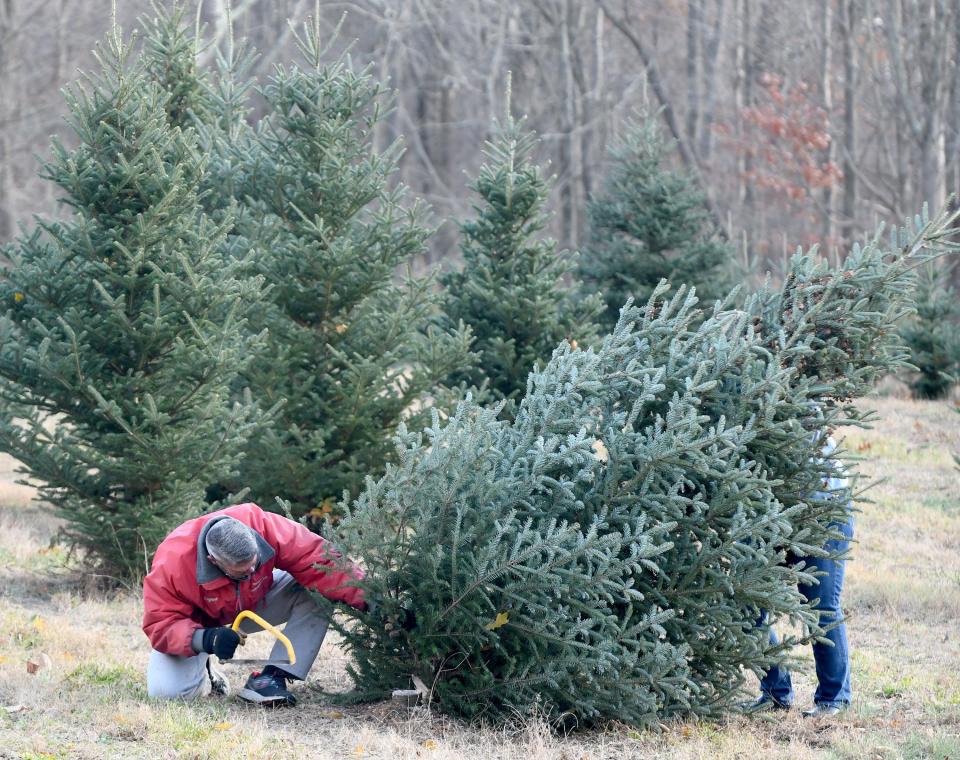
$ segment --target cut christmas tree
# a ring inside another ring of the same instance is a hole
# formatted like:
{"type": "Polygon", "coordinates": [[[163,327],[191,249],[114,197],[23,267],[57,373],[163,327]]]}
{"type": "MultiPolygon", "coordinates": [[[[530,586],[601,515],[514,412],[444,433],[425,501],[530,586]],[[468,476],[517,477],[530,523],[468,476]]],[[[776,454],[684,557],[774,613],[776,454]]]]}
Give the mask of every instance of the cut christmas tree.
{"type": "Polygon", "coordinates": [[[958,247],[950,238],[955,217],[911,220],[885,248],[879,235],[854,249],[841,268],[830,270],[809,253],[795,256],[785,286],[752,296],[743,310],[720,305],[701,314],[691,293],[661,284],[643,307],[626,306],[615,329],[596,350],[573,350],[564,342],[532,380],[512,424],[468,401],[444,424],[437,418],[423,435],[400,429],[397,464],[369,485],[334,531],[337,541],[367,566],[366,589],[378,605],[342,626],[361,698],[417,684],[433,704],[452,714],[500,719],[538,709],[581,725],[608,718],[644,725],[673,714],[716,715],[729,708],[742,692],[746,676],[782,659],[787,647],[820,634],[817,612],[798,593],[797,582],[817,582],[792,556],[819,555],[849,503],[849,492],[822,493],[822,479],[834,470],[837,454],[822,458],[818,438],[836,425],[865,423],[852,401],[907,357],[892,327],[908,309],[915,266],[958,247]],[[805,633],[772,646],[758,620],[802,622],[805,633]]]}

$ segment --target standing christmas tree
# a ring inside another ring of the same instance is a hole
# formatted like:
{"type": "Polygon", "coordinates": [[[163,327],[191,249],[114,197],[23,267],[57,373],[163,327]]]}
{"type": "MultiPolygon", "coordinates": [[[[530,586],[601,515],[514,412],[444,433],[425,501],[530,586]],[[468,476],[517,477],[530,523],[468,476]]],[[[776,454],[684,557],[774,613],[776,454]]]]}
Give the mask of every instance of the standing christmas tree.
{"type": "Polygon", "coordinates": [[[5,251],[11,262],[0,281],[0,299],[7,311],[0,321],[0,394],[5,405],[0,427],[0,449],[13,455],[66,522],[66,541],[91,552],[108,572],[136,574],[146,570],[152,550],[170,527],[202,510],[206,483],[231,476],[255,419],[254,406],[231,401],[231,386],[256,348],[243,323],[244,310],[258,303],[260,286],[256,279],[238,279],[235,265],[225,263],[219,251],[226,231],[203,216],[199,193],[206,168],[191,130],[171,126],[167,119],[174,102],[154,83],[115,28],[97,54],[103,71],[86,79],[87,87],[69,92],[70,123],[80,144],[72,151],[57,143],[44,175],[58,185],[72,214],[65,222],[41,221],[36,231],[5,251]]]}
{"type": "Polygon", "coordinates": [[[960,370],[960,337],[957,332],[960,327],[960,307],[955,290],[949,285],[951,273],[949,268],[931,266],[926,269],[917,288],[916,315],[900,326],[900,333],[911,352],[911,364],[918,370],[910,379],[910,387],[915,397],[934,399],[943,398],[957,381],[960,370]]]}
{"type": "Polygon", "coordinates": [[[404,187],[391,185],[401,151],[396,143],[379,152],[374,147],[374,132],[389,104],[389,94],[364,70],[356,71],[346,56],[328,63],[318,18],[311,19],[296,37],[305,66],[279,67],[257,94],[264,100],[259,118],[253,114],[250,57],[230,34],[214,74],[195,68],[197,41],[176,10],[144,21],[150,72],[180,106],[170,116],[194,124],[211,166],[205,178],[204,204],[212,218],[226,222],[225,255],[242,261],[246,275],[263,277],[267,284],[267,302],[251,320],[252,330],[266,330],[267,342],[244,374],[237,388],[248,385],[258,403],[276,410],[270,422],[250,444],[240,476],[212,489],[219,499],[245,488],[253,500],[269,508],[279,496],[298,514],[326,512],[345,490],[356,495],[368,473],[380,473],[393,452],[391,438],[399,420],[422,418],[430,407],[448,408],[462,393],[443,384],[454,368],[471,367],[470,333],[436,328],[437,300],[432,277],[413,277],[408,271],[430,233],[423,205],[408,202],[404,187]],[[408,273],[401,281],[396,272],[406,266],[408,273]]]}
{"type": "MultiPolygon", "coordinates": [[[[367,70],[355,71],[345,57],[327,64],[318,18],[296,35],[306,66],[278,67],[262,89],[266,112],[254,130],[240,137],[218,170],[224,207],[235,200],[239,205],[235,234],[255,248],[254,271],[266,279],[270,300],[253,325],[268,329],[268,342],[245,374],[255,395],[265,404],[284,403],[273,425],[252,441],[238,483],[250,488],[253,499],[270,506],[279,495],[301,513],[338,499],[344,490],[357,494],[366,475],[382,472],[397,423],[434,405],[445,408],[456,393],[441,382],[456,368],[470,366],[469,333],[435,328],[436,298],[431,277],[397,279],[396,273],[421,253],[430,230],[424,222],[425,209],[418,203],[407,203],[403,186],[390,187],[401,150],[396,143],[379,152],[373,148],[374,130],[388,104],[387,95],[367,70]]],[[[221,95],[217,111],[236,113],[237,106],[221,95]]]]}
{"type": "Polygon", "coordinates": [[[468,402],[443,426],[437,418],[424,436],[398,433],[398,462],[380,481],[371,481],[334,533],[369,569],[364,585],[378,604],[372,612],[350,612],[360,625],[343,627],[361,696],[413,684],[444,710],[461,715],[503,717],[537,707],[581,722],[610,718],[641,724],[675,713],[715,715],[730,707],[742,690],[746,672],[757,672],[781,659],[796,637],[772,647],[759,617],[804,622],[810,637],[821,635],[818,612],[797,590],[798,582],[816,583],[807,569],[787,558],[821,553],[845,509],[849,493],[823,493],[821,483],[834,467],[833,457],[819,457],[817,437],[836,424],[863,422],[852,402],[878,377],[907,358],[892,326],[907,311],[915,266],[957,246],[950,217],[912,221],[885,249],[879,235],[853,251],[841,268],[830,271],[811,254],[797,255],[783,288],[755,295],[742,310],[719,306],[705,315],[682,287],[672,299],[662,283],[642,309],[628,304],[614,330],[595,351],[560,346],[545,369],[535,373],[512,424],[468,402]]]}
{"type": "Polygon", "coordinates": [[[628,297],[644,304],[661,279],[696,288],[701,301],[709,302],[726,294],[730,286],[729,269],[733,254],[728,246],[719,241],[712,230],[703,196],[689,178],[664,166],[668,145],[654,119],[649,117],[640,122],[628,124],[623,139],[611,149],[612,167],[601,193],[589,203],[590,240],[579,262],[579,274],[589,292],[601,291],[606,305],[602,320],[604,328],[609,329],[616,323],[620,309],[628,297]]]}
{"type": "Polygon", "coordinates": [[[557,252],[555,240],[536,238],[545,225],[549,184],[531,158],[536,138],[509,116],[485,150],[487,159],[472,186],[480,199],[475,207],[477,218],[462,223],[464,269],[445,276],[445,311],[453,322],[462,322],[471,328],[480,358],[478,369],[454,376],[480,386],[487,380],[495,400],[508,400],[508,415],[527,389],[527,379],[537,362],[545,363],[559,342],[566,339],[574,344],[590,342],[597,335],[594,321],[602,306],[599,295],[581,299],[563,281],[576,263],[570,252],[557,252]]]}

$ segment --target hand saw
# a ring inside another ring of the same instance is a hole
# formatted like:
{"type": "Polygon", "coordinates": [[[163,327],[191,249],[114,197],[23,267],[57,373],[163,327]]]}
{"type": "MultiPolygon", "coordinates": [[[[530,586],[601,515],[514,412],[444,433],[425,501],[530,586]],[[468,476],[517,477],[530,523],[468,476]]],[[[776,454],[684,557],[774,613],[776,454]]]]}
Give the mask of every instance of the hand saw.
{"type": "MultiPolygon", "coordinates": [[[[279,665],[293,665],[296,661],[296,656],[292,645],[288,638],[278,629],[250,610],[243,610],[237,616],[231,626],[234,631],[239,632],[239,628],[242,621],[248,618],[265,630],[272,634],[285,647],[288,657],[288,661],[284,662],[271,659],[238,659],[220,660],[220,664],[264,665],[273,663],[279,665]]],[[[241,633],[241,645],[245,645],[245,635],[241,633]]]]}

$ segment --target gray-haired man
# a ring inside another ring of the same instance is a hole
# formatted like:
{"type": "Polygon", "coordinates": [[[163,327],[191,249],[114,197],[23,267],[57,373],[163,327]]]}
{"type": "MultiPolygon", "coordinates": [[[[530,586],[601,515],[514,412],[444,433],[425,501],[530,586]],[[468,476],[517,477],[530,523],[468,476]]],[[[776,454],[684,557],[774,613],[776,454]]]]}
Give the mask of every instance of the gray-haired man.
{"type": "MultiPolygon", "coordinates": [[[[285,632],[296,652],[296,664],[286,664],[285,650],[277,643],[263,672],[251,674],[239,696],[255,703],[292,706],[297,701],[287,688],[287,680],[303,680],[317,657],[328,623],[306,589],[312,589],[331,599],[362,609],[365,605],[362,590],[355,585],[364,575],[320,537],[292,520],[264,511],[253,503],[239,505],[183,523],[162,542],[154,557],[152,568],[144,583],[144,630],[153,645],[147,676],[148,692],[152,697],[191,699],[226,690],[226,680],[210,666],[210,654],[230,660],[242,638],[229,626],[241,610],[252,610],[275,626],[286,623],[285,632]]],[[[244,620],[240,630],[249,632],[257,627],[244,620]]]]}

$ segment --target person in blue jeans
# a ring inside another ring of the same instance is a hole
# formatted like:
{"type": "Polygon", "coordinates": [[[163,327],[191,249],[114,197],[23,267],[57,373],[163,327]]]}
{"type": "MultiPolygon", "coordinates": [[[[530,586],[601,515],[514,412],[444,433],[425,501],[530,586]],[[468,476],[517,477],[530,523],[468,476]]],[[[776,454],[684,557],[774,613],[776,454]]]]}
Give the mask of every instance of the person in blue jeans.
{"type": "MultiPolygon", "coordinates": [[[[808,601],[817,600],[815,608],[819,613],[820,627],[829,628],[824,637],[831,643],[814,642],[813,651],[818,684],[814,697],[814,707],[803,712],[804,717],[832,717],[850,706],[851,695],[849,649],[841,605],[845,560],[807,556],[801,559],[817,573],[818,584],[800,584],[798,588],[808,601]]],[[[790,673],[786,667],[778,665],[767,670],[760,683],[761,695],[746,707],[748,712],[776,709],[785,710],[792,706],[794,694],[790,673]]],[[[853,517],[848,500],[845,521],[831,524],[842,536],[831,540],[823,547],[833,556],[844,556],[853,538],[853,517]]],[[[843,498],[847,488],[846,479],[839,474],[824,481],[825,492],[816,494],[820,498],[843,498]]],[[[829,437],[822,452],[826,459],[836,446],[829,437]]],[[[778,639],[772,627],[769,632],[770,644],[777,645],[778,639]]]]}

